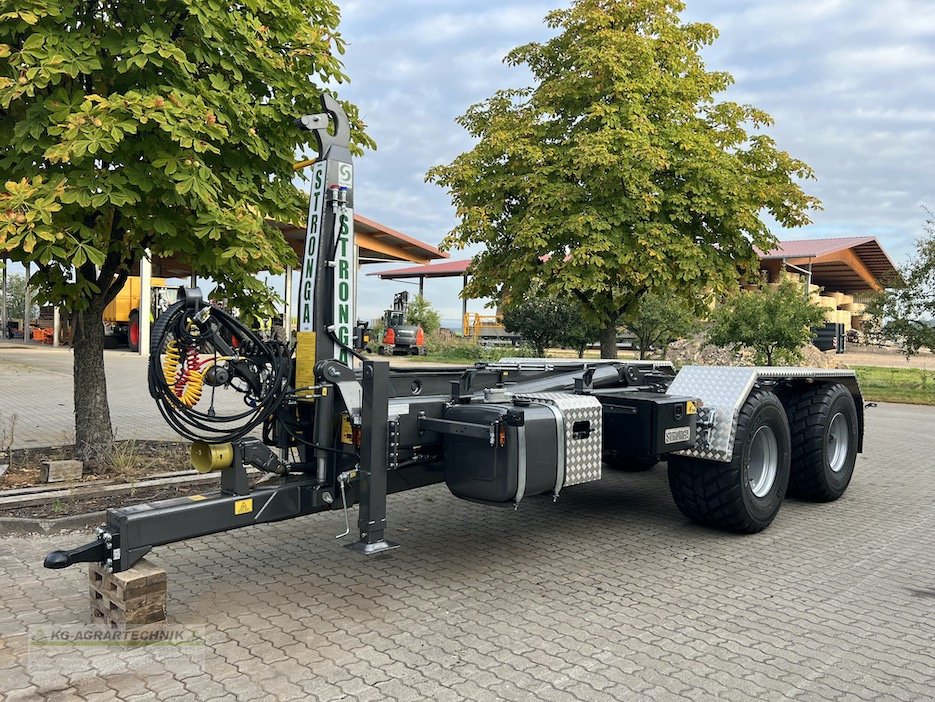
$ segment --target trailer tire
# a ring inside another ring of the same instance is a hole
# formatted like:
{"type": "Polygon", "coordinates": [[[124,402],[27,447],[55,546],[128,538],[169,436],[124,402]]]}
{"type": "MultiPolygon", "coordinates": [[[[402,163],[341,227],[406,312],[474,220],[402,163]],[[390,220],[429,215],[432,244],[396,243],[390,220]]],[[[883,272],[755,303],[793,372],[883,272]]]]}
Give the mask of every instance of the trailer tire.
{"type": "Polygon", "coordinates": [[[853,396],[845,386],[837,384],[829,386],[820,386],[809,389],[786,406],[792,434],[792,455],[789,494],[803,499],[820,502],[834,501],[844,494],[852,477],[856,461],[858,441],[858,418],[853,396]]]}
{"type": "Polygon", "coordinates": [[[624,472],[644,472],[653,468],[660,460],[658,456],[643,456],[613,452],[608,454],[604,457],[604,461],[610,468],[624,472]]]}
{"type": "Polygon", "coordinates": [[[772,392],[754,389],[740,411],[732,459],[728,464],[671,454],[668,459],[668,474],[671,493],[680,511],[691,520],[707,525],[739,533],[757,533],[770,525],[778,512],[786,492],[790,472],[791,440],[787,416],[782,404],[772,392]]]}
{"type": "Polygon", "coordinates": [[[133,352],[138,352],[140,347],[139,311],[135,310],[132,310],[129,315],[129,321],[127,335],[129,349],[133,352]]]}

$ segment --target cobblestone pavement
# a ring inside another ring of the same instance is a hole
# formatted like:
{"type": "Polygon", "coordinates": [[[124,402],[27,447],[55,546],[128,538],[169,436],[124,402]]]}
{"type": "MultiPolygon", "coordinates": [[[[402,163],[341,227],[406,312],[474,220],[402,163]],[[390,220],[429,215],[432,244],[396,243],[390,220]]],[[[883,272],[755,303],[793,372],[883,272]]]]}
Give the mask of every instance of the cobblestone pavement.
{"type": "MultiPolygon", "coordinates": [[[[74,444],[73,357],[69,349],[57,349],[13,342],[0,342],[0,418],[16,415],[13,449],[74,444]]],[[[108,398],[116,440],[180,441],[179,437],[163,419],[148,390],[148,358],[125,350],[106,350],[105,367],[108,398]]],[[[215,406],[221,411],[238,412],[244,409],[242,395],[218,389],[215,406]]]]}
{"type": "Polygon", "coordinates": [[[323,514],[159,548],[150,559],[168,571],[170,623],[201,632],[207,645],[193,650],[31,647],[35,628],[89,622],[86,570],[44,571],[38,564],[50,548],[81,543],[85,535],[0,539],[0,700],[292,699],[430,700],[802,699],[923,700],[935,696],[934,617],[935,592],[935,409],[883,404],[869,411],[866,448],[850,491],[837,503],[818,505],[787,500],[774,526],[757,536],[737,537],[694,526],[681,519],[668,494],[663,465],[643,474],[611,473],[601,482],[568,490],[557,503],[530,498],[517,513],[455,500],[442,485],[390,497],[389,536],[403,544],[400,550],[367,559],[344,550],[333,536],[344,528],[340,513],[323,514]]]}
{"type": "MultiPolygon", "coordinates": [[[[13,448],[43,447],[74,443],[73,358],[70,349],[39,348],[12,342],[0,342],[0,415],[17,415],[13,448]]],[[[128,351],[108,350],[105,355],[108,396],[116,439],[178,440],[178,436],[166,424],[147,391],[147,360],[128,351]]]]}

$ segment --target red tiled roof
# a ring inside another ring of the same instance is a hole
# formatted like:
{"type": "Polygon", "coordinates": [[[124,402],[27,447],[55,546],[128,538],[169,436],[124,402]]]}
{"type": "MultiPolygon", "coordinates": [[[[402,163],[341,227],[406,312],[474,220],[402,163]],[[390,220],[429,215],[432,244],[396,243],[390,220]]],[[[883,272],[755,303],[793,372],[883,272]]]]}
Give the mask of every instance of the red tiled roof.
{"type": "Polygon", "coordinates": [[[882,283],[893,280],[897,273],[897,269],[876,238],[871,236],[847,237],[780,241],[775,248],[766,253],[758,252],[761,260],[780,259],[807,259],[815,259],[852,249],[854,253],[872,274],[882,283]]]}
{"type": "Polygon", "coordinates": [[[369,233],[381,240],[383,240],[400,249],[418,257],[416,261],[423,258],[434,259],[448,259],[450,254],[441,251],[436,247],[419,240],[359,214],[354,214],[355,227],[357,231],[369,233]]]}
{"type": "MultiPolygon", "coordinates": [[[[373,263],[382,258],[387,262],[431,260],[448,258],[450,254],[440,251],[435,247],[359,214],[354,212],[355,232],[372,236],[375,240],[395,249],[399,255],[393,256],[369,250],[358,241],[362,258],[367,257],[360,262],[373,263]]],[[[301,261],[303,253],[306,229],[292,224],[271,222],[281,229],[284,236],[296,251],[301,261]]]]}
{"type": "MultiPolygon", "coordinates": [[[[811,259],[818,259],[851,249],[870,273],[881,285],[893,280],[897,273],[896,268],[874,236],[832,238],[780,241],[775,248],[765,253],[757,251],[761,260],[784,260],[806,266],[811,259]]],[[[370,274],[384,279],[456,277],[466,275],[472,259],[463,259],[431,265],[420,265],[394,269],[370,274]]],[[[844,263],[835,261],[824,264],[815,269],[816,278],[827,273],[829,289],[840,287],[859,289],[868,285],[844,263]]]]}
{"type": "Polygon", "coordinates": [[[423,277],[429,278],[436,277],[453,277],[465,275],[472,259],[446,261],[438,264],[421,265],[399,268],[381,272],[369,273],[368,275],[381,277],[383,279],[418,278],[423,277]]]}
{"type": "Polygon", "coordinates": [[[818,257],[870,242],[875,241],[875,237],[840,237],[836,238],[793,240],[780,241],[776,247],[765,253],[757,249],[758,253],[762,259],[813,257],[818,257]]]}

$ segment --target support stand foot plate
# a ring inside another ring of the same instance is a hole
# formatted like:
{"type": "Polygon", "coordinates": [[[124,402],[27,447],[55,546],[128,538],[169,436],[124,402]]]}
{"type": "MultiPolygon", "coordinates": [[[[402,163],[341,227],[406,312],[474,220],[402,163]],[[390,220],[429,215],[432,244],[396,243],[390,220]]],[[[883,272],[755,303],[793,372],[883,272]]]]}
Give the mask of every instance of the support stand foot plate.
{"type": "Polygon", "coordinates": [[[364,555],[374,555],[383,552],[399,548],[400,544],[391,541],[383,540],[373,543],[368,543],[362,540],[360,540],[354,543],[346,545],[345,548],[353,550],[364,555]]]}

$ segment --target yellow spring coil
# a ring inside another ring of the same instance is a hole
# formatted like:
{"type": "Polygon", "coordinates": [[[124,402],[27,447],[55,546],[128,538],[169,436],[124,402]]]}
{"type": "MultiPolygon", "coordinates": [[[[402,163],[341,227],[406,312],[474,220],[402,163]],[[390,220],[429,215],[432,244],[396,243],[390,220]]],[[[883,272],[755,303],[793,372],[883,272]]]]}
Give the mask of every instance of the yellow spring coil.
{"type": "Polygon", "coordinates": [[[181,352],[178,342],[173,339],[167,344],[165,357],[163,361],[163,369],[164,379],[166,383],[186,406],[193,407],[201,399],[204,381],[203,373],[196,368],[187,367],[189,360],[187,356],[183,364],[181,357],[181,352]]]}
{"type": "Polygon", "coordinates": [[[186,383],[185,388],[180,398],[183,404],[189,407],[193,407],[200,400],[204,381],[203,375],[200,371],[193,369],[188,369],[186,376],[186,383]]]}
{"type": "Polygon", "coordinates": [[[165,359],[163,361],[163,369],[165,382],[172,389],[179,380],[179,372],[180,354],[178,342],[174,339],[167,343],[165,359]]]}

